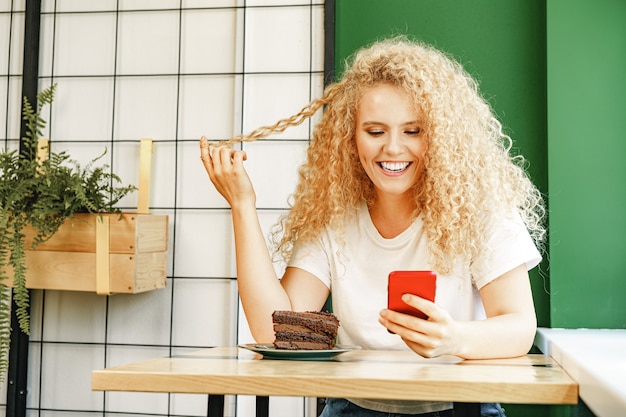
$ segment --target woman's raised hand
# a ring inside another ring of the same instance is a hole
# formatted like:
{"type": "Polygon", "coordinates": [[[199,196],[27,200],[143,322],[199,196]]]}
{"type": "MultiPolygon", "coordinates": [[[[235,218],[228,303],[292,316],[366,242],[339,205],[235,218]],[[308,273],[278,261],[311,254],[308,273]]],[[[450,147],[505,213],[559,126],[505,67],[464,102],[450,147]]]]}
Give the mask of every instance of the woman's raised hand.
{"type": "Polygon", "coordinates": [[[252,183],[247,173],[244,168],[243,163],[247,158],[245,151],[237,151],[226,145],[210,145],[206,137],[202,137],[200,141],[200,147],[201,159],[209,177],[219,193],[224,197],[232,208],[242,204],[251,203],[256,204],[256,197],[252,183]]]}

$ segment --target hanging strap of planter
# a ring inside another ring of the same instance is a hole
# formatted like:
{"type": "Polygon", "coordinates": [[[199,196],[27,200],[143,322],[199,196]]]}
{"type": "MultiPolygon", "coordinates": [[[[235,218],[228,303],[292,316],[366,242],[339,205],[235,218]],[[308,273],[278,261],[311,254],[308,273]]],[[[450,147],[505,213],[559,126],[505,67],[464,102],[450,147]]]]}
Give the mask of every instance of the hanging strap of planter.
{"type": "Polygon", "coordinates": [[[149,210],[150,184],[152,163],[153,143],[152,139],[141,139],[140,150],[139,182],[138,189],[138,207],[137,212],[140,214],[148,214],[149,210]]]}
{"type": "MultiPolygon", "coordinates": [[[[105,216],[99,216],[96,222],[96,293],[99,295],[111,295],[110,252],[110,219],[105,216]]],[[[140,140],[140,155],[138,197],[138,203],[137,214],[149,214],[149,209],[150,180],[151,174],[151,166],[153,150],[153,143],[152,139],[144,139],[140,140]]]]}
{"type": "Polygon", "coordinates": [[[110,219],[106,216],[98,216],[96,220],[96,293],[99,295],[111,295],[110,268],[110,239],[110,219]]]}

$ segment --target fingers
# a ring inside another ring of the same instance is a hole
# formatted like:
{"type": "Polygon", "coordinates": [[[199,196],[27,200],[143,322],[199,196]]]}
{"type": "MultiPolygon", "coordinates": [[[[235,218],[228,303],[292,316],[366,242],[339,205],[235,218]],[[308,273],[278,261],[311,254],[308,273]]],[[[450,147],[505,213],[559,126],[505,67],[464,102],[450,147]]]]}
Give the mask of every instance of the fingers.
{"type": "Polygon", "coordinates": [[[420,318],[388,310],[382,310],[380,314],[379,322],[391,332],[399,336],[409,348],[421,356],[426,358],[437,356],[437,338],[432,336],[432,323],[420,318]]]}
{"type": "Polygon", "coordinates": [[[215,144],[210,144],[207,138],[203,136],[200,140],[200,147],[201,159],[205,162],[212,162],[215,156],[217,160],[226,160],[231,159],[235,151],[227,145],[215,144]]]}
{"type": "Polygon", "coordinates": [[[439,311],[436,305],[432,302],[428,300],[418,296],[411,294],[407,293],[402,295],[402,301],[411,306],[419,310],[423,313],[430,318],[436,319],[436,316],[439,311]]]}
{"type": "Polygon", "coordinates": [[[404,338],[412,334],[422,335],[431,333],[436,325],[438,318],[441,314],[440,310],[433,302],[411,294],[404,294],[402,300],[407,304],[418,309],[428,316],[428,319],[425,319],[407,314],[400,313],[392,310],[384,309],[380,312],[379,322],[392,332],[400,335],[404,338]]]}
{"type": "Polygon", "coordinates": [[[206,170],[210,173],[212,169],[212,148],[208,141],[206,137],[203,136],[200,140],[200,157],[206,170]]]}
{"type": "Polygon", "coordinates": [[[415,295],[404,294],[401,300],[429,316],[427,320],[386,309],[380,312],[379,322],[389,330],[402,338],[409,348],[424,357],[433,357],[445,354],[454,354],[455,344],[455,323],[449,314],[434,303],[415,295]]]}
{"type": "Polygon", "coordinates": [[[203,136],[200,140],[200,154],[201,159],[206,166],[216,162],[219,162],[223,164],[241,162],[247,160],[247,155],[245,151],[238,151],[231,148],[230,146],[217,144],[210,144],[206,137],[203,136]]]}
{"type": "Polygon", "coordinates": [[[382,309],[378,318],[380,323],[393,333],[400,334],[408,332],[425,332],[427,321],[421,318],[406,314],[393,311],[394,310],[382,309]]]}
{"type": "MultiPolygon", "coordinates": [[[[432,321],[437,319],[440,311],[438,307],[432,302],[421,297],[407,293],[402,296],[402,301],[407,304],[421,311],[432,321]]],[[[386,310],[381,311],[381,316],[389,321],[395,322],[408,327],[412,324],[414,324],[413,316],[407,314],[403,314],[390,310],[386,310]]],[[[415,319],[425,321],[424,319],[416,318],[415,319]]]]}
{"type": "MultiPolygon", "coordinates": [[[[238,151],[233,149],[228,145],[216,143],[209,143],[205,136],[200,139],[200,157],[208,176],[219,192],[227,198],[232,197],[231,194],[238,194],[227,191],[227,188],[233,189],[234,185],[243,179],[247,178],[243,162],[248,159],[245,151],[238,151]]],[[[238,187],[243,184],[245,188],[248,184],[239,183],[238,187]]]]}
{"type": "Polygon", "coordinates": [[[200,156],[208,176],[218,192],[225,198],[231,207],[238,206],[249,203],[254,206],[256,196],[251,182],[243,163],[247,158],[246,152],[234,150],[226,144],[210,144],[204,136],[200,140],[200,156]]]}

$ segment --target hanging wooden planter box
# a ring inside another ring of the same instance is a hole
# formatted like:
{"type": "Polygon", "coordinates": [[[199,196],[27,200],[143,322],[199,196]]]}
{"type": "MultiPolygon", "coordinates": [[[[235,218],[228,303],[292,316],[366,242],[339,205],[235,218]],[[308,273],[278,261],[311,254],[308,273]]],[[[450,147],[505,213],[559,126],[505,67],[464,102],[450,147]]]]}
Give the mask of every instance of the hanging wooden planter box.
{"type": "MultiPolygon", "coordinates": [[[[73,219],[68,219],[50,239],[40,244],[33,250],[26,250],[26,287],[33,289],[63,290],[96,292],[101,295],[120,293],[139,293],[166,287],[168,235],[168,215],[148,214],[148,208],[151,166],[152,140],[142,138],[141,142],[137,213],[76,214],[73,219]]],[[[27,226],[25,230],[27,248],[36,234],[34,230],[27,226]]],[[[40,144],[40,149],[48,147],[40,144]]]]}
{"type": "Polygon", "coordinates": [[[95,292],[102,295],[116,293],[138,293],[166,287],[166,281],[168,226],[168,216],[150,214],[125,213],[121,214],[80,214],[65,222],[56,234],[33,250],[28,250],[26,254],[26,284],[28,288],[95,292]]]}

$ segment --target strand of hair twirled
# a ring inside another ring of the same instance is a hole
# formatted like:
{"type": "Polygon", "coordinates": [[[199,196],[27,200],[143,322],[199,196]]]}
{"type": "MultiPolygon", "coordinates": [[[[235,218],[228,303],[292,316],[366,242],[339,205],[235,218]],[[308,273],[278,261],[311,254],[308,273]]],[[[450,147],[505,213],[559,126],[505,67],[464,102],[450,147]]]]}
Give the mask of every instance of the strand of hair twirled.
{"type": "Polygon", "coordinates": [[[340,85],[336,84],[326,89],[326,90],[321,98],[313,100],[308,104],[298,113],[288,118],[282,119],[278,121],[273,125],[260,127],[247,134],[240,134],[228,140],[220,141],[215,144],[226,145],[241,142],[252,142],[270,135],[274,133],[281,133],[290,127],[299,125],[312,116],[324,105],[330,102],[339,90],[340,85]]]}

